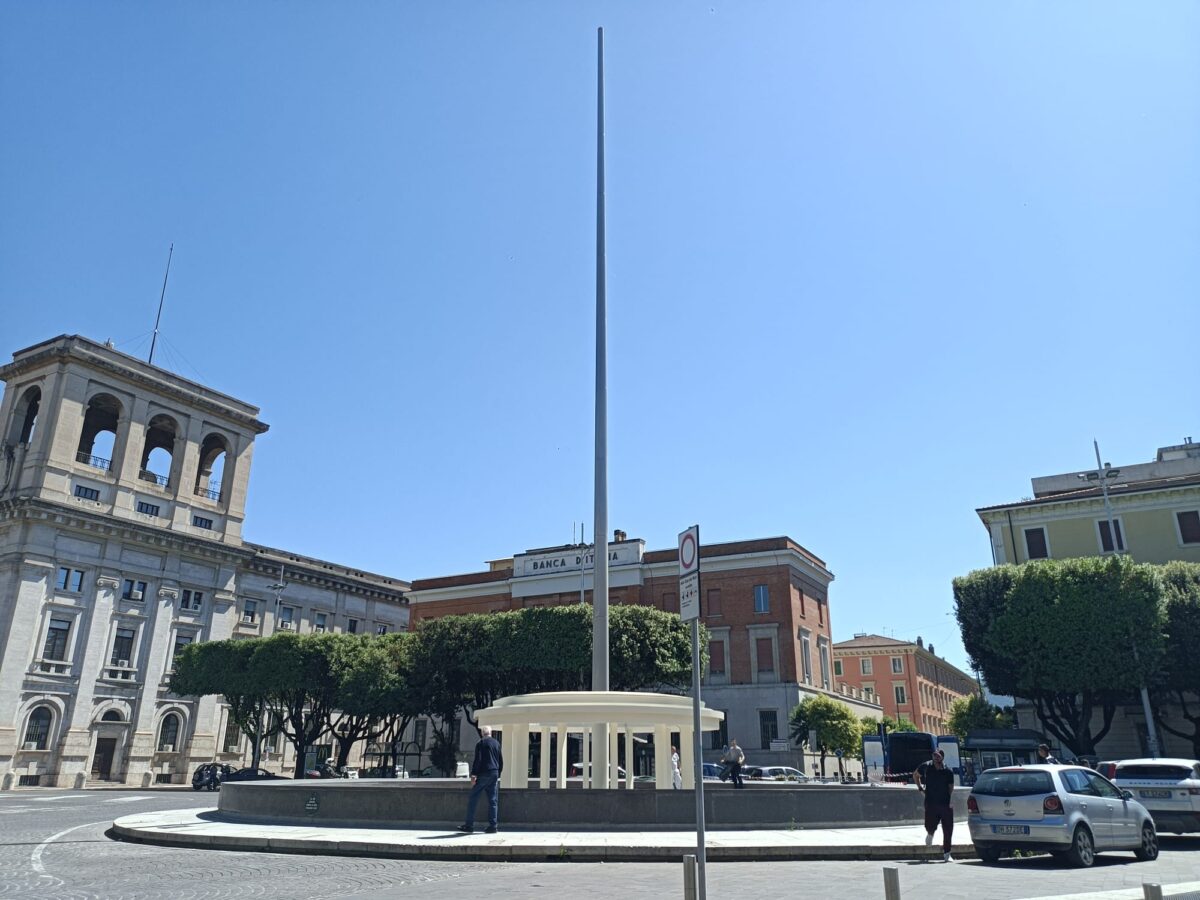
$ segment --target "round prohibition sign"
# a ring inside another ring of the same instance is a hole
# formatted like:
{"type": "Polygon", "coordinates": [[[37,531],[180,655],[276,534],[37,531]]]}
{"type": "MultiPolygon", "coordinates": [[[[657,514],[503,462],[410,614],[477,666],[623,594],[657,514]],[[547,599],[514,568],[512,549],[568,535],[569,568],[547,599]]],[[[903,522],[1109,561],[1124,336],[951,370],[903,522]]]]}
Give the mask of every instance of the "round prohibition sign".
{"type": "Polygon", "coordinates": [[[685,571],[693,569],[695,565],[697,553],[697,548],[695,536],[690,530],[682,536],[680,546],[680,563],[685,571]]]}

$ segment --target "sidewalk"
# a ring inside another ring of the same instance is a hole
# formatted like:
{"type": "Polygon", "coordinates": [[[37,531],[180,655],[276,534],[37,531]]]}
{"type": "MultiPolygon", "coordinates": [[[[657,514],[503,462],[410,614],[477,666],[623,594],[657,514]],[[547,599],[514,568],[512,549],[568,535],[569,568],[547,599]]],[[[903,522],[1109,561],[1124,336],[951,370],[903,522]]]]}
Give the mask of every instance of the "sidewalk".
{"type": "MultiPolygon", "coordinates": [[[[690,831],[503,831],[498,834],[463,834],[447,829],[395,829],[256,824],[219,820],[211,808],[136,814],[115,820],[112,833],[121,839],[138,842],[242,850],[402,858],[507,861],[599,861],[678,862],[684,854],[696,852],[696,834],[690,831]]],[[[709,861],[886,860],[941,858],[940,840],[931,848],[924,845],[924,830],[919,824],[894,827],[739,831],[707,831],[706,856],[709,861]]],[[[975,856],[966,823],[957,824],[953,852],[957,859],[975,856]]]]}

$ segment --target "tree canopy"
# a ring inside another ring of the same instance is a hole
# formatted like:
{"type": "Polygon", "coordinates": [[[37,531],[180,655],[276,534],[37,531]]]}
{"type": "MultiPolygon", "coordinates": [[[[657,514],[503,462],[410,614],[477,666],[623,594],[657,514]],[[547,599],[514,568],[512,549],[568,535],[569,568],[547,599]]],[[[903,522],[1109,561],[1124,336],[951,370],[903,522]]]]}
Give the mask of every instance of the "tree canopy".
{"type": "Polygon", "coordinates": [[[861,724],[848,705],[825,695],[813,695],[806,698],[792,710],[789,718],[790,738],[797,747],[808,745],[810,750],[819,754],[821,775],[825,777],[825,764],[828,753],[842,752],[838,758],[839,770],[844,775],[842,756],[852,756],[861,751],[862,732],[861,724]],[[815,731],[816,745],[810,744],[810,733],[815,731]]]}
{"type": "Polygon", "coordinates": [[[989,702],[979,694],[972,694],[967,697],[957,698],[951,705],[948,721],[949,730],[962,741],[966,740],[967,735],[972,731],[987,729],[1004,729],[1013,727],[1012,711],[1004,710],[989,702]]]}

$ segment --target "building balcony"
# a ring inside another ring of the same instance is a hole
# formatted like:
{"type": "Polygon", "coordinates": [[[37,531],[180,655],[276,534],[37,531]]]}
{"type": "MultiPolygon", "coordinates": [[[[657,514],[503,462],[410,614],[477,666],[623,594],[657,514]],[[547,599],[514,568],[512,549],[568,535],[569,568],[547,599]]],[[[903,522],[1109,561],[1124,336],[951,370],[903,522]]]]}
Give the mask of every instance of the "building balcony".
{"type": "Polygon", "coordinates": [[[105,471],[110,471],[111,467],[111,460],[92,455],[85,451],[78,451],[76,455],[76,461],[90,467],[105,471]]]}
{"type": "Polygon", "coordinates": [[[222,498],[220,490],[215,490],[211,488],[197,487],[195,490],[195,495],[201,497],[218,502],[220,502],[222,498]]]}
{"type": "Polygon", "coordinates": [[[169,480],[168,476],[159,475],[148,470],[143,469],[139,473],[139,479],[156,485],[165,488],[169,486],[169,480]]]}

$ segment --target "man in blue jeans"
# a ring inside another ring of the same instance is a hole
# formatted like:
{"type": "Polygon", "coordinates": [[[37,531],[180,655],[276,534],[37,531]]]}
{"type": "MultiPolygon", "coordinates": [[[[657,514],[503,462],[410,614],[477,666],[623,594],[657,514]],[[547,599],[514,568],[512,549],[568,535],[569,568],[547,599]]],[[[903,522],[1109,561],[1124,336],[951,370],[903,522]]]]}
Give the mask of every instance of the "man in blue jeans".
{"type": "Polygon", "coordinates": [[[487,793],[489,802],[489,824],[485,833],[492,834],[497,833],[498,817],[498,780],[503,768],[503,758],[500,745],[492,736],[491,728],[485,725],[480,728],[481,739],[476,746],[474,759],[471,771],[472,788],[469,797],[465,823],[457,829],[465,834],[473,832],[474,816],[477,802],[481,794],[487,793]]]}

